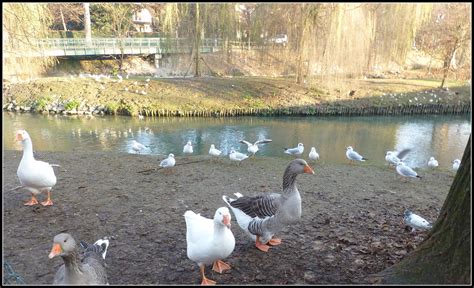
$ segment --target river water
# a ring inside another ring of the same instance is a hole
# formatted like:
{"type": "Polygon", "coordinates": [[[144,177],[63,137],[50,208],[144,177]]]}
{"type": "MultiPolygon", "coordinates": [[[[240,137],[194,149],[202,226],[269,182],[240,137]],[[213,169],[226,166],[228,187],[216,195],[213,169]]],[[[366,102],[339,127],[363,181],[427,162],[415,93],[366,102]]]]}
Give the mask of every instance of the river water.
{"type": "Polygon", "coordinates": [[[408,148],[413,149],[405,158],[408,165],[414,168],[426,168],[429,159],[432,155],[438,160],[441,168],[450,169],[455,158],[461,159],[471,131],[470,115],[395,116],[347,117],[249,117],[227,118],[149,118],[141,119],[122,116],[69,116],[3,112],[3,150],[22,150],[21,144],[13,140],[17,129],[26,129],[32,138],[34,151],[106,151],[112,153],[137,153],[130,147],[133,139],[149,147],[140,154],[151,154],[163,157],[172,152],[177,157],[181,157],[184,144],[189,140],[193,143],[194,155],[208,154],[211,143],[227,155],[232,147],[244,153],[248,150],[246,145],[239,143],[242,138],[250,142],[266,138],[273,139],[271,143],[260,145],[257,154],[272,157],[285,157],[289,159],[293,157],[283,153],[283,147],[296,147],[299,142],[303,143],[305,148],[302,158],[307,159],[312,145],[320,155],[320,164],[335,164],[348,163],[345,155],[346,147],[351,146],[368,160],[364,165],[385,165],[385,151],[408,148]]]}

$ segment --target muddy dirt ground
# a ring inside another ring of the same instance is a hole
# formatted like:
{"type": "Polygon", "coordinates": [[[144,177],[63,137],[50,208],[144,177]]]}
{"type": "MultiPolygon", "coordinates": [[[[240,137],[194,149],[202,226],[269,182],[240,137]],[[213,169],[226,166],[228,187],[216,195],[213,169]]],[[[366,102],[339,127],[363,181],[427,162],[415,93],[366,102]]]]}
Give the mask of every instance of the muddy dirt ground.
{"type": "MultiPolygon", "coordinates": [[[[55,168],[57,182],[52,195],[54,206],[48,207],[23,205],[31,196],[25,189],[10,191],[20,184],[16,174],[22,151],[3,151],[3,258],[30,284],[52,284],[55,271],[63,263],[61,258],[48,259],[54,235],[66,230],[78,240],[92,242],[104,236],[112,237],[106,259],[109,284],[178,284],[193,285],[201,282],[197,265],[187,258],[184,213],[188,209],[210,218],[216,209],[225,205],[221,197],[239,192],[245,195],[281,190],[283,171],[292,158],[274,158],[258,157],[244,161],[239,167],[226,158],[211,162],[207,156],[177,157],[177,165],[170,174],[157,169],[160,158],[149,156],[95,152],[87,153],[43,152],[35,153],[37,159],[61,165],[55,168]]],[[[297,183],[302,199],[302,218],[298,224],[286,228],[278,235],[283,242],[266,253],[259,251],[239,227],[233,215],[231,228],[236,238],[235,250],[225,261],[233,268],[221,275],[207,267],[206,276],[220,284],[334,284],[368,283],[365,277],[397,262],[418,246],[427,232],[411,235],[401,222],[404,209],[410,208],[430,221],[435,221],[446,197],[454,177],[453,172],[445,170],[418,170],[423,179],[400,180],[393,169],[364,163],[355,165],[312,165],[316,175],[298,175],[297,183]]],[[[44,194],[38,199],[43,202],[44,194]]]]}

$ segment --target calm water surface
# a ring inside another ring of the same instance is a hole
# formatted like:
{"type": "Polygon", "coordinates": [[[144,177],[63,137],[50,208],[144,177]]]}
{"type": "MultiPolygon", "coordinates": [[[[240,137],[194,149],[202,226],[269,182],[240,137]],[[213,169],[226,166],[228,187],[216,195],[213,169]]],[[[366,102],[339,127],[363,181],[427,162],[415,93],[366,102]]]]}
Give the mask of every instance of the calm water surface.
{"type": "Polygon", "coordinates": [[[245,153],[247,146],[238,142],[242,139],[252,142],[268,137],[274,141],[260,146],[259,155],[292,159],[292,157],[283,153],[283,147],[296,147],[299,142],[303,143],[305,148],[303,156],[306,160],[313,145],[320,155],[320,163],[348,163],[345,155],[346,147],[350,145],[358,152],[370,160],[364,165],[385,165],[385,151],[409,148],[413,149],[406,157],[408,165],[415,168],[426,168],[429,157],[434,156],[443,168],[450,169],[453,158],[461,159],[471,131],[470,115],[454,116],[450,115],[383,117],[282,117],[196,118],[148,118],[142,120],[124,116],[96,116],[92,117],[30,114],[3,112],[3,150],[22,150],[21,144],[13,140],[17,129],[26,129],[32,138],[34,151],[107,151],[111,153],[135,153],[131,148],[131,141],[136,140],[150,148],[142,153],[163,156],[173,152],[177,157],[182,155],[182,149],[188,140],[192,141],[194,148],[194,154],[207,154],[212,143],[226,155],[232,147],[245,153]]]}

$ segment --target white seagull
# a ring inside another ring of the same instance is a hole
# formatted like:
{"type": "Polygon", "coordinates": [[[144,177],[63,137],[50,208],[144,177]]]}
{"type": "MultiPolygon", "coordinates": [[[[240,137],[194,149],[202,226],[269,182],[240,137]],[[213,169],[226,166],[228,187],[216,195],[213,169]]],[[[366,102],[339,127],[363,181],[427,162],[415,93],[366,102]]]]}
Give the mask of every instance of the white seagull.
{"type": "Polygon", "coordinates": [[[456,158],[453,162],[453,167],[452,165],[453,170],[457,171],[458,170],[460,166],[461,160],[457,159],[456,158]]]}
{"type": "Polygon", "coordinates": [[[171,152],[167,158],[161,161],[159,166],[163,168],[170,168],[174,167],[176,162],[175,161],[174,154],[172,153],[171,152]]]}
{"type": "Polygon", "coordinates": [[[346,149],[346,156],[349,160],[364,161],[368,160],[369,159],[365,158],[355,151],[353,149],[351,146],[348,146],[346,149]]]}
{"type": "Polygon", "coordinates": [[[248,158],[248,155],[238,152],[237,152],[233,149],[230,150],[229,156],[230,160],[234,161],[238,161],[239,162],[248,158]]]}
{"type": "Polygon", "coordinates": [[[310,152],[309,155],[309,159],[313,160],[314,161],[318,160],[319,159],[319,155],[316,151],[316,148],[314,147],[312,147],[310,152]]]}
{"type": "Polygon", "coordinates": [[[403,149],[403,150],[399,152],[395,151],[387,151],[386,154],[385,159],[389,164],[389,166],[392,165],[396,166],[398,163],[399,162],[403,160],[407,153],[411,151],[411,149],[403,149]]]}
{"type": "Polygon", "coordinates": [[[192,154],[193,152],[193,147],[191,141],[188,141],[186,145],[183,148],[183,153],[188,154],[192,154]]]}
{"type": "Polygon", "coordinates": [[[209,149],[209,154],[212,156],[220,156],[222,152],[223,151],[221,151],[217,149],[216,149],[214,144],[211,144],[210,151],[209,149]]]}
{"type": "Polygon", "coordinates": [[[419,178],[421,179],[422,177],[418,175],[415,171],[404,163],[405,162],[399,161],[396,167],[396,169],[397,173],[402,176],[405,177],[419,178]]]}
{"type": "Polygon", "coordinates": [[[141,151],[146,149],[147,147],[144,145],[140,143],[135,140],[132,140],[132,149],[138,153],[142,152],[141,151]]]}
{"type": "Polygon", "coordinates": [[[421,230],[428,230],[432,228],[432,224],[430,223],[419,215],[415,214],[408,209],[404,211],[404,220],[405,224],[411,227],[412,229],[411,233],[415,232],[416,229],[421,230]]]}
{"type": "Polygon", "coordinates": [[[301,155],[304,151],[304,147],[303,143],[298,143],[298,146],[294,148],[282,148],[284,149],[284,153],[291,155],[301,155]]]}
{"type": "Polygon", "coordinates": [[[253,157],[258,150],[259,150],[258,145],[259,144],[263,144],[268,143],[273,141],[270,139],[261,139],[263,140],[259,140],[254,143],[253,144],[247,141],[243,140],[239,141],[240,143],[245,144],[248,146],[247,150],[250,154],[251,152],[253,157]]]}
{"type": "Polygon", "coordinates": [[[428,167],[433,168],[439,167],[438,166],[438,162],[434,157],[430,157],[430,160],[428,162],[428,167]]]}

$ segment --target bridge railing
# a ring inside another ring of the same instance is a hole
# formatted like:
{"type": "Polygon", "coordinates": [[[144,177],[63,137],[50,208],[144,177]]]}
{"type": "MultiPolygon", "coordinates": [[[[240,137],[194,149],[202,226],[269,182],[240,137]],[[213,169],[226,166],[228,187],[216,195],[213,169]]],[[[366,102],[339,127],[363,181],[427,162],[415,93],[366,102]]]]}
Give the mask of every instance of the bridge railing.
{"type": "MultiPolygon", "coordinates": [[[[146,47],[158,47],[165,51],[171,52],[177,50],[188,50],[193,46],[192,39],[186,38],[93,38],[89,41],[83,38],[52,38],[48,39],[40,39],[35,42],[37,46],[42,49],[70,49],[93,48],[106,48],[135,47],[139,48],[146,47]]],[[[220,47],[222,44],[222,40],[207,38],[201,40],[201,47],[220,47]]]]}

